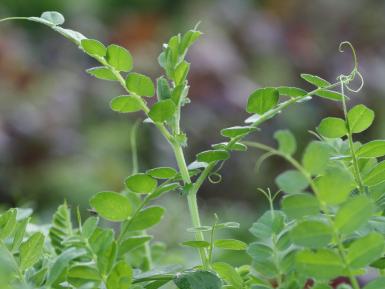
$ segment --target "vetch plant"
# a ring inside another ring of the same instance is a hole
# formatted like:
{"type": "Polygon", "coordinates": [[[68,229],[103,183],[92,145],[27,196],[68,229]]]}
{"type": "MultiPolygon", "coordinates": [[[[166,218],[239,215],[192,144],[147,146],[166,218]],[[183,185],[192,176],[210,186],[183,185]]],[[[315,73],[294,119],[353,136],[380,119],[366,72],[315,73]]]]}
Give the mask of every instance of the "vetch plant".
{"type": "Polygon", "coordinates": [[[385,155],[385,140],[376,140],[363,144],[353,140],[355,135],[367,129],[374,121],[374,111],[361,104],[348,109],[346,91],[358,94],[363,84],[354,48],[349,42],[342,42],[339,49],[350,48],[354,59],[354,69],[347,75],[340,75],[333,84],[315,75],[301,74],[302,79],[315,86],[312,91],[287,86],[260,88],[251,93],[245,110],[252,115],[245,120],[246,125],[223,128],[220,133],[226,141],[211,145],[211,149],[198,153],[194,161],[187,163],[184,149],[189,140],[180,125],[182,110],[189,102],[187,76],[191,65],[185,59],[188,50],[202,34],[197,27],[184,33],[171,37],[164,46],[158,60],[165,73],[154,82],[147,76],[133,71],[133,60],[129,51],[123,47],[113,44],[107,46],[76,31],[62,27],[65,18],[58,12],[45,12],[39,17],[15,17],[1,20],[28,20],[46,25],[67,38],[97,62],[98,66],[86,70],[89,74],[99,79],[116,82],[125,91],[111,100],[110,108],[119,113],[141,112],[145,117],[144,122],[155,127],[169,144],[175,156],[177,167],[159,167],[139,172],[135,144],[136,124],[132,137],[133,173],[124,180],[122,192],[105,191],[94,194],[89,203],[94,213],[85,220],[81,219],[79,211],[71,212],[66,202],[58,208],[48,229],[44,226],[31,226],[31,209],[9,209],[0,216],[0,288],[104,288],[111,289],[176,287],[182,289],[274,289],[331,288],[332,281],[339,276],[346,276],[349,281],[344,288],[360,289],[357,278],[370,268],[378,270],[379,277],[363,288],[368,289],[380,289],[385,287],[384,236],[385,232],[384,199],[385,163],[379,159],[385,155]],[[208,179],[213,182],[221,181],[220,170],[233,151],[245,151],[249,148],[256,148],[266,152],[258,163],[270,156],[279,156],[289,162],[294,168],[279,175],[275,181],[280,190],[273,194],[270,189],[260,190],[269,200],[270,209],[257,220],[249,230],[256,240],[250,244],[234,239],[216,239],[216,231],[239,228],[239,222],[221,222],[217,214],[213,224],[201,224],[197,199],[200,187],[208,179]],[[193,268],[159,267],[155,252],[164,249],[145,231],[161,221],[166,209],[156,205],[155,201],[165,194],[176,191],[186,198],[192,225],[187,231],[194,234],[195,239],[184,241],[181,245],[196,248],[202,262],[193,268]],[[244,139],[255,132],[261,124],[277,115],[290,105],[309,101],[313,97],[321,97],[342,104],[342,116],[323,118],[313,135],[317,138],[306,147],[300,162],[293,157],[297,149],[295,137],[287,129],[274,133],[279,148],[244,139]],[[246,250],[252,261],[239,267],[217,260],[214,249],[229,250],[246,250]],[[100,218],[120,225],[116,231],[100,222],[100,218]],[[275,208],[274,200],[284,193],[280,208],[275,208]],[[357,79],[362,82],[358,89],[352,89],[352,82],[357,79]],[[157,96],[156,102],[149,107],[147,99],[157,96]]]}

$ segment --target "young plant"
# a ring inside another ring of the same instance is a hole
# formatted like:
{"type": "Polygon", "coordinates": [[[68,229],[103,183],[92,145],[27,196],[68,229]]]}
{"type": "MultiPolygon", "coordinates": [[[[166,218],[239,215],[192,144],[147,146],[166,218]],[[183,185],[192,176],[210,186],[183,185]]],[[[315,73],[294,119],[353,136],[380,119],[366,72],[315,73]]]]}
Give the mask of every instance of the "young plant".
{"type": "MultiPolygon", "coordinates": [[[[220,133],[227,141],[212,145],[212,149],[198,153],[195,160],[188,163],[183,149],[189,140],[180,125],[182,108],[189,103],[187,74],[191,65],[184,59],[188,50],[202,34],[197,28],[174,36],[164,45],[158,61],[165,73],[154,82],[147,76],[133,71],[133,60],[129,51],[123,47],[113,44],[107,46],[76,31],[62,27],[65,18],[58,12],[45,12],[39,17],[17,17],[0,20],[28,20],[46,25],[67,38],[97,62],[99,66],[87,69],[88,73],[99,79],[117,82],[125,92],[110,101],[111,110],[121,113],[141,112],[146,118],[144,122],[154,126],[163,136],[174,153],[177,167],[159,167],[139,172],[135,144],[135,128],[132,135],[133,153],[133,173],[125,179],[122,192],[101,191],[90,198],[90,205],[96,216],[91,216],[83,222],[77,212],[77,227],[71,217],[71,211],[65,202],[58,208],[47,233],[42,226],[37,232],[29,227],[31,210],[11,209],[0,216],[0,285],[4,288],[105,288],[109,289],[146,288],[159,288],[172,281],[179,289],[199,289],[240,288],[247,289],[278,288],[282,289],[329,288],[329,282],[339,276],[348,276],[352,287],[359,288],[356,277],[364,272],[368,266],[378,268],[381,273],[384,268],[383,262],[385,223],[382,185],[385,180],[385,165],[376,159],[385,155],[385,141],[377,140],[362,145],[354,142],[353,135],[368,129],[374,118],[374,112],[361,104],[347,111],[345,89],[355,92],[360,90],[351,89],[350,83],[358,77],[362,80],[353,46],[347,42],[341,43],[340,50],[347,44],[353,50],[354,67],[350,75],[341,75],[334,84],[316,76],[302,73],[301,78],[317,87],[310,92],[296,87],[270,87],[257,89],[249,96],[246,111],[252,115],[245,120],[246,125],[224,128],[220,133]],[[270,208],[249,230],[257,240],[248,246],[240,240],[215,238],[216,230],[238,228],[240,224],[233,222],[220,223],[216,214],[214,224],[208,226],[201,223],[196,196],[205,180],[221,179],[219,172],[232,151],[245,151],[248,147],[255,147],[284,158],[296,168],[277,176],[277,185],[285,195],[281,202],[282,210],[275,209],[273,202],[278,195],[263,191],[269,200],[270,208]],[[280,145],[277,149],[258,143],[243,140],[265,122],[293,104],[310,100],[314,95],[342,103],[344,118],[325,118],[317,129],[318,140],[308,144],[301,162],[295,161],[296,142],[294,136],[287,130],[276,132],[275,137],[280,145]],[[154,200],[171,191],[179,191],[187,200],[192,226],[188,231],[194,233],[195,239],[186,241],[182,245],[197,248],[202,263],[193,268],[160,268],[153,252],[164,249],[157,243],[151,242],[152,237],[145,231],[160,222],[165,212],[164,208],[151,204],[154,200]],[[247,250],[253,261],[238,268],[214,259],[214,248],[228,250],[247,250]],[[99,219],[120,224],[120,229],[116,231],[102,224],[99,219]],[[150,107],[146,100],[156,95],[157,100],[150,107]],[[10,272],[3,274],[3,266],[10,272]],[[341,87],[341,93],[332,89],[341,87]],[[309,188],[314,194],[304,192],[309,188]]],[[[364,289],[379,289],[385,281],[381,276],[364,289]]]]}

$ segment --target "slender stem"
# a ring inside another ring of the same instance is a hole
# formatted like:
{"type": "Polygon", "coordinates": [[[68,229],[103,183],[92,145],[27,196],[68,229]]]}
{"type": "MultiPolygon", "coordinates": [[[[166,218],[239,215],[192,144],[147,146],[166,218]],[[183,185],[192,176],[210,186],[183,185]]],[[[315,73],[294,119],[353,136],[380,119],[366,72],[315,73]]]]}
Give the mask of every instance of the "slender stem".
{"type": "Polygon", "coordinates": [[[0,22],[3,22],[13,20],[28,20],[28,17],[10,17],[6,18],[0,19],[0,22]]]}
{"type": "Polygon", "coordinates": [[[132,163],[132,171],[133,173],[137,173],[139,170],[138,160],[137,141],[137,130],[139,125],[139,121],[136,121],[132,127],[131,129],[130,138],[131,151],[132,163]]]}
{"type": "Polygon", "coordinates": [[[344,114],[347,131],[347,137],[349,145],[349,148],[352,159],[353,171],[356,183],[358,187],[359,192],[362,194],[365,192],[364,189],[363,183],[358,164],[358,162],[354,147],[353,137],[349,120],[347,111],[347,107],[345,98],[344,93],[344,83],[342,79],[340,79],[341,90],[342,96],[343,94],[342,101],[343,112],[344,114]]]}
{"type": "MultiPolygon", "coordinates": [[[[191,220],[193,227],[201,227],[201,224],[196,191],[194,191],[194,185],[192,185],[192,189],[190,189],[187,195],[188,206],[191,220]]],[[[177,163],[181,173],[182,178],[185,184],[190,185],[191,181],[186,163],[184,156],[183,151],[179,143],[174,143],[173,148],[177,163]]],[[[207,252],[205,248],[199,248],[199,252],[202,263],[207,268],[208,257],[207,256],[207,252]]],[[[195,239],[199,241],[204,241],[204,237],[203,232],[199,231],[195,233],[195,239]]]]}
{"type": "MultiPolygon", "coordinates": [[[[183,151],[181,145],[177,142],[164,125],[160,123],[154,123],[161,133],[169,143],[172,147],[184,184],[191,184],[191,181],[188,170],[183,151]]],[[[192,223],[194,227],[200,227],[201,224],[198,206],[197,202],[196,193],[189,192],[187,198],[190,215],[192,223]]],[[[113,73],[125,91],[137,98],[141,101],[143,110],[147,116],[150,110],[142,99],[142,98],[128,90],[125,84],[125,81],[121,74],[112,67],[102,58],[98,60],[104,65],[110,68],[113,73]]],[[[201,259],[203,265],[206,266],[207,262],[207,254],[205,248],[200,248],[199,251],[201,259]]],[[[195,235],[196,240],[202,241],[204,240],[204,236],[202,232],[197,232],[195,235]]],[[[179,124],[179,117],[178,122],[179,124]]]]}
{"type": "MultiPolygon", "coordinates": [[[[319,87],[309,92],[304,96],[290,98],[290,99],[281,103],[276,107],[261,115],[252,125],[252,126],[256,128],[263,123],[282,111],[284,109],[304,98],[309,97],[313,95],[319,91],[319,87]]],[[[204,169],[196,181],[192,190],[196,193],[198,192],[201,186],[205,180],[211,173],[218,163],[219,162],[212,162],[204,169]]],[[[232,145],[243,139],[246,135],[241,135],[230,140],[226,146],[226,149],[230,149],[232,145]]],[[[336,87],[339,85],[339,81],[328,86],[322,89],[331,89],[336,87]]]]}
{"type": "Polygon", "coordinates": [[[354,289],[360,289],[359,285],[349,265],[345,252],[342,241],[340,237],[340,234],[335,226],[327,205],[321,200],[319,192],[311,176],[300,163],[293,158],[289,155],[283,153],[271,147],[260,143],[254,142],[242,142],[251,147],[258,148],[270,152],[283,158],[293,165],[307,180],[315,195],[320,205],[321,209],[328,220],[333,230],[333,236],[337,246],[337,249],[340,255],[342,262],[344,266],[347,270],[349,279],[354,289]]]}

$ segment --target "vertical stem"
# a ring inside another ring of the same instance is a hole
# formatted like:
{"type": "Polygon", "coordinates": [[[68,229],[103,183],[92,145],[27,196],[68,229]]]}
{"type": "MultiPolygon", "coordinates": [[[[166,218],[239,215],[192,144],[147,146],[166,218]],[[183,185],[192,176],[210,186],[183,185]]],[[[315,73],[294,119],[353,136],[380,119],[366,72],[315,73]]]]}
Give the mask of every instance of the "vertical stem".
{"type": "MultiPolygon", "coordinates": [[[[197,193],[194,189],[190,189],[187,195],[188,206],[191,220],[193,227],[201,227],[201,224],[199,212],[197,200],[197,193]]],[[[191,184],[191,181],[186,163],[184,156],[183,150],[179,144],[174,142],[173,147],[174,152],[177,162],[179,168],[181,173],[182,178],[185,184],[191,184]]],[[[204,267],[207,267],[207,253],[205,248],[199,248],[199,252],[202,263],[204,267]]],[[[195,232],[195,239],[199,241],[204,241],[204,237],[203,232],[195,232]]]]}
{"type": "Polygon", "coordinates": [[[132,163],[132,171],[133,173],[137,173],[139,170],[138,160],[137,141],[137,131],[139,124],[139,120],[137,120],[134,124],[131,129],[130,140],[131,149],[132,163]]]}
{"type": "MultiPolygon", "coordinates": [[[[184,184],[191,184],[191,181],[186,163],[181,145],[177,143],[164,125],[159,123],[154,123],[161,133],[166,139],[172,147],[184,184]]],[[[189,192],[187,197],[189,210],[192,223],[194,227],[200,227],[201,225],[198,206],[196,196],[197,190],[193,189],[189,192]]],[[[118,80],[121,85],[126,91],[132,95],[137,97],[142,103],[142,108],[147,116],[150,110],[140,97],[127,90],[124,79],[118,71],[108,65],[107,62],[100,58],[100,62],[104,65],[109,67],[118,80]]],[[[199,251],[201,259],[203,265],[206,266],[207,262],[207,256],[205,248],[200,248],[199,251]]],[[[202,241],[204,240],[204,236],[202,232],[197,232],[195,235],[196,240],[202,241]]],[[[177,123],[177,130],[179,133],[179,121],[180,117],[179,114],[176,121],[177,123]]]]}
{"type": "MultiPolygon", "coordinates": [[[[132,130],[130,135],[130,139],[132,158],[132,172],[133,174],[138,173],[139,169],[138,159],[137,142],[137,130],[139,125],[139,121],[136,121],[132,127],[132,130]]],[[[144,245],[145,261],[143,270],[148,271],[152,269],[152,258],[151,251],[150,242],[146,242],[144,245]]],[[[142,230],[142,235],[147,235],[147,234],[146,230],[142,230]]],[[[147,201],[145,200],[142,202],[144,203],[147,201]]]]}
{"type": "Polygon", "coordinates": [[[352,133],[348,117],[347,111],[347,107],[344,92],[344,83],[341,78],[340,81],[342,97],[342,103],[345,120],[347,131],[347,138],[348,140],[350,153],[352,157],[352,161],[354,177],[358,187],[359,192],[362,194],[364,193],[364,188],[360,172],[356,155],[354,149],[354,145],[352,133]]]}

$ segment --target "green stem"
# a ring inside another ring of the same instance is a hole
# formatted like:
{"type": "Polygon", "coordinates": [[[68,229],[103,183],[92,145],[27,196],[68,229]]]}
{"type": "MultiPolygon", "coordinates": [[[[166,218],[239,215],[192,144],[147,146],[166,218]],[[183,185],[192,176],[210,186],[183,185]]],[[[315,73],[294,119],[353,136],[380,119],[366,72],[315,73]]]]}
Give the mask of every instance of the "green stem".
{"type": "MultiPolygon", "coordinates": [[[[189,191],[187,195],[188,206],[191,220],[193,227],[201,227],[201,223],[197,200],[197,191],[194,190],[194,184],[189,191]]],[[[173,149],[182,178],[184,183],[188,185],[192,183],[190,177],[184,156],[182,148],[179,143],[173,143],[173,149]]],[[[207,267],[208,260],[207,253],[205,248],[199,248],[199,252],[202,263],[204,267],[207,267]]],[[[199,231],[195,233],[195,239],[198,241],[204,241],[204,237],[203,232],[199,231]]]]}
{"type": "Polygon", "coordinates": [[[364,189],[363,183],[358,164],[358,162],[354,147],[353,137],[350,124],[348,117],[347,108],[346,102],[344,94],[344,83],[341,78],[340,82],[342,96],[342,104],[345,120],[347,131],[347,137],[349,145],[349,150],[352,158],[353,172],[356,183],[358,187],[359,192],[362,194],[365,192],[364,189]]]}
{"type": "Polygon", "coordinates": [[[139,124],[139,120],[135,122],[131,129],[130,138],[131,151],[132,163],[132,171],[133,173],[137,173],[139,170],[138,158],[137,143],[137,132],[139,124]]]}
{"type": "MultiPolygon", "coordinates": [[[[154,123],[161,133],[169,143],[172,148],[184,183],[190,185],[191,181],[181,145],[175,141],[173,137],[164,125],[160,123],[154,123]]],[[[197,202],[196,193],[192,193],[190,192],[187,197],[188,204],[191,220],[194,227],[200,227],[201,225],[198,206],[197,202]]],[[[104,65],[110,68],[113,73],[116,77],[121,85],[129,94],[137,97],[141,101],[143,110],[147,116],[150,110],[147,106],[145,102],[140,97],[128,90],[125,84],[125,81],[121,74],[112,67],[102,58],[98,60],[104,65]]],[[[206,251],[203,247],[199,251],[201,259],[203,265],[206,266],[207,262],[207,256],[206,251]]],[[[202,241],[204,240],[204,236],[202,232],[198,232],[195,234],[196,240],[202,241]]]]}
{"type": "Polygon", "coordinates": [[[0,22],[3,22],[13,20],[28,20],[28,17],[10,17],[6,18],[0,19],[0,22]]]}

